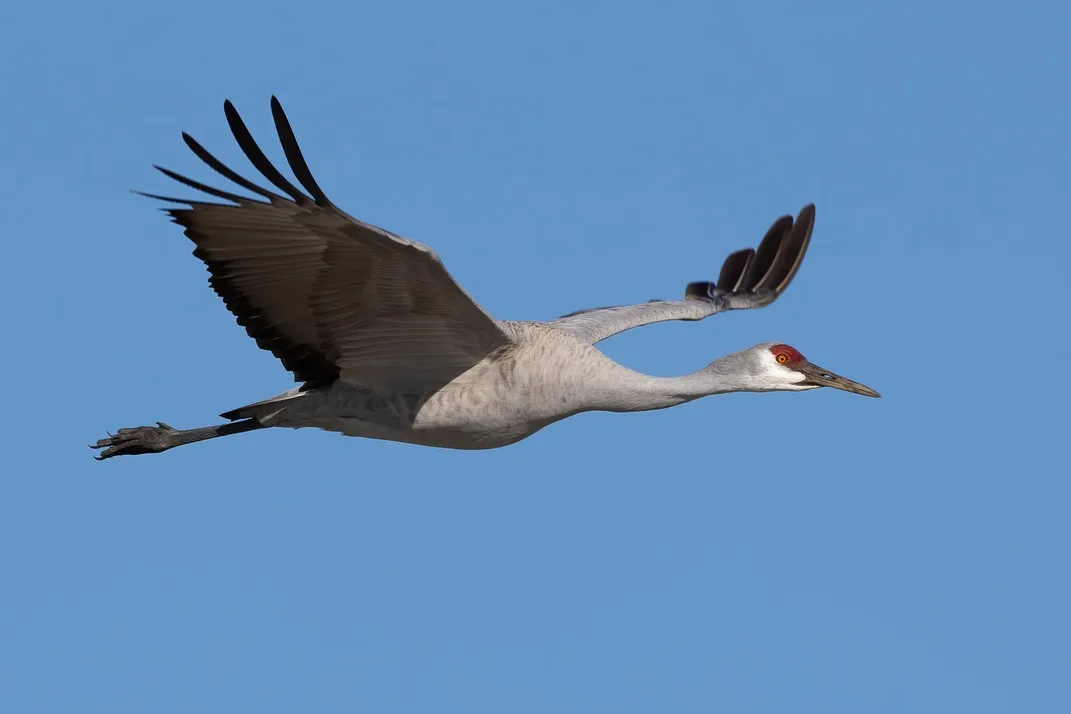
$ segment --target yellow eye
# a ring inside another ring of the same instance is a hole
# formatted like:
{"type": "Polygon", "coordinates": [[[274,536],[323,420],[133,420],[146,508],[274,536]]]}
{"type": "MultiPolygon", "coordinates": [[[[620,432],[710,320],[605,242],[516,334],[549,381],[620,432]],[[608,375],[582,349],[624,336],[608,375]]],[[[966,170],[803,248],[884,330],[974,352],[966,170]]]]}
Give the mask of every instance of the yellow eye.
{"type": "Polygon", "coordinates": [[[782,353],[776,356],[776,358],[777,362],[783,364],[787,362],[788,361],[788,357],[786,354],[782,353]]]}

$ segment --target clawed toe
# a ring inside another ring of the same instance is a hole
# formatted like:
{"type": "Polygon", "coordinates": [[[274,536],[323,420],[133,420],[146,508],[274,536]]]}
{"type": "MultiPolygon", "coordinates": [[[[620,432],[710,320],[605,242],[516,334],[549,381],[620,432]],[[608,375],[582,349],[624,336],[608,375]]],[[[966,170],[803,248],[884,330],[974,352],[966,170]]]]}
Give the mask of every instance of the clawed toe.
{"type": "Polygon", "coordinates": [[[177,433],[175,429],[162,422],[157,422],[157,427],[143,426],[119,429],[115,434],[108,432],[109,436],[89,446],[94,449],[104,449],[95,460],[103,460],[114,456],[140,454],[161,452],[175,445],[172,439],[173,435],[177,433]]]}

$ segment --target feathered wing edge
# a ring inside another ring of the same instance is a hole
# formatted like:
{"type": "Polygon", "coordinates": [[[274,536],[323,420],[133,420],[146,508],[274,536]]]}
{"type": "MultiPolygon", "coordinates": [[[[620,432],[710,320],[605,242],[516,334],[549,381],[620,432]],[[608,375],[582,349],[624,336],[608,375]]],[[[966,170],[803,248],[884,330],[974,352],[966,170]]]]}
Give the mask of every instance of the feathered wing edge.
{"type": "Polygon", "coordinates": [[[776,300],[793,280],[799,269],[810,242],[815,220],[815,206],[812,202],[802,208],[795,220],[787,213],[774,221],[757,248],[747,248],[733,252],[724,260],[717,281],[691,282],[686,287],[683,301],[653,300],[646,303],[580,310],[553,320],[551,324],[593,344],[623,331],[656,322],[676,320],[699,320],[725,310],[750,309],[766,306],[776,300]]]}
{"type": "MultiPolygon", "coordinates": [[[[222,210],[268,211],[303,209],[309,216],[322,215],[339,228],[331,239],[355,240],[390,249],[398,260],[425,261],[426,274],[443,293],[443,299],[459,306],[459,319],[467,321],[464,328],[480,332],[478,339],[494,347],[509,341],[500,327],[449,274],[435,252],[426,246],[349,216],[333,203],[314,179],[279,100],[271,96],[271,109],[277,133],[288,164],[305,193],[280,173],[257,144],[230,100],[224,101],[224,111],[231,132],[250,163],[285,196],[261,187],[228,167],[186,132],[182,133],[183,140],[193,153],[218,174],[260,198],[250,198],[216,188],[160,166],[154,166],[165,175],[181,184],[230,203],[220,203],[135,191],[146,197],[187,206],[164,209],[195,244],[194,254],[206,264],[211,275],[210,284],[258,346],[273,353],[294,376],[296,381],[312,386],[331,382],[339,377],[340,367],[336,364],[337,346],[325,344],[323,334],[316,339],[314,324],[298,330],[274,323],[261,305],[253,305],[229,272],[227,260],[209,257],[204,247],[205,237],[197,226],[199,214],[222,210]]],[[[312,237],[323,220],[315,217],[302,226],[312,237]]]]}

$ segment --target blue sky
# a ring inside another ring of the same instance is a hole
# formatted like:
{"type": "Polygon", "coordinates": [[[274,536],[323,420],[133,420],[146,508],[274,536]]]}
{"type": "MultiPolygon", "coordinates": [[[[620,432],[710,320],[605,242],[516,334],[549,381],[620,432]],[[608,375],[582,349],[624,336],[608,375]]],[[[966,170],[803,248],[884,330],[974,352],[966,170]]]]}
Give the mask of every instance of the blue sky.
{"type": "Polygon", "coordinates": [[[1067,415],[1066,208],[1071,189],[1068,9],[1055,3],[769,3],[720,8],[704,3],[407,3],[231,6],[194,0],[180,4],[19,5],[0,29],[0,186],[8,206],[0,287],[5,309],[5,465],[0,489],[0,710],[16,712],[635,712],[1056,712],[1071,697],[1071,592],[1067,415]],[[788,341],[817,363],[881,390],[882,401],[833,392],[719,396],[655,414],[577,416],[508,449],[469,454],[290,431],[258,432],[144,457],[95,462],[86,446],[110,429],[162,420],[183,428],[214,422],[217,413],[289,388],[290,376],[233,323],[179,229],[129,189],[174,192],[152,163],[214,181],[178,136],[183,129],[248,174],[221,112],[229,97],[275,159],[268,98],[282,99],[320,185],[350,213],[434,246],[453,273],[496,317],[543,320],[583,307],[679,296],[687,281],[714,278],[726,252],[755,243],[773,219],[814,200],[818,218],[810,253],[785,297],[767,309],[633,331],[603,344],[612,357],[651,374],[679,374],[763,340],[788,341]]]}

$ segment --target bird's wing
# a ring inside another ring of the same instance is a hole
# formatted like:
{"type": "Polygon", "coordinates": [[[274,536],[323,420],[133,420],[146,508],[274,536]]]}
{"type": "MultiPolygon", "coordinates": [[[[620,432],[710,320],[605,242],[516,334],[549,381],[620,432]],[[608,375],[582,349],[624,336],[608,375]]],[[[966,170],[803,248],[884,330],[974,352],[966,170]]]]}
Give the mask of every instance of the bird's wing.
{"type": "Polygon", "coordinates": [[[270,107],[287,161],[308,196],[292,184],[268,160],[229,101],[223,105],[231,131],[253,166],[287,196],[282,196],[254,184],[225,166],[190,136],[182,134],[188,147],[215,171],[265,200],[256,200],[213,188],[166,169],[155,167],[181,183],[232,203],[206,202],[143,194],[190,207],[166,209],[197,247],[193,253],[207,264],[211,286],[259,346],[272,352],[299,381],[322,384],[338,378],[350,383],[395,388],[438,388],[511,341],[498,324],[454,280],[431,248],[351,217],[334,205],[315,182],[278,100],[273,96],[270,107]]]}
{"type": "Polygon", "coordinates": [[[723,263],[717,282],[694,282],[686,285],[684,300],[653,300],[646,303],[583,310],[552,320],[551,324],[590,344],[595,343],[629,329],[657,322],[676,320],[696,321],[723,311],[764,307],[777,299],[793,279],[799,268],[810,241],[815,219],[815,205],[804,206],[795,220],[789,215],[782,216],[772,224],[757,249],[749,248],[731,253],[723,263]]]}

